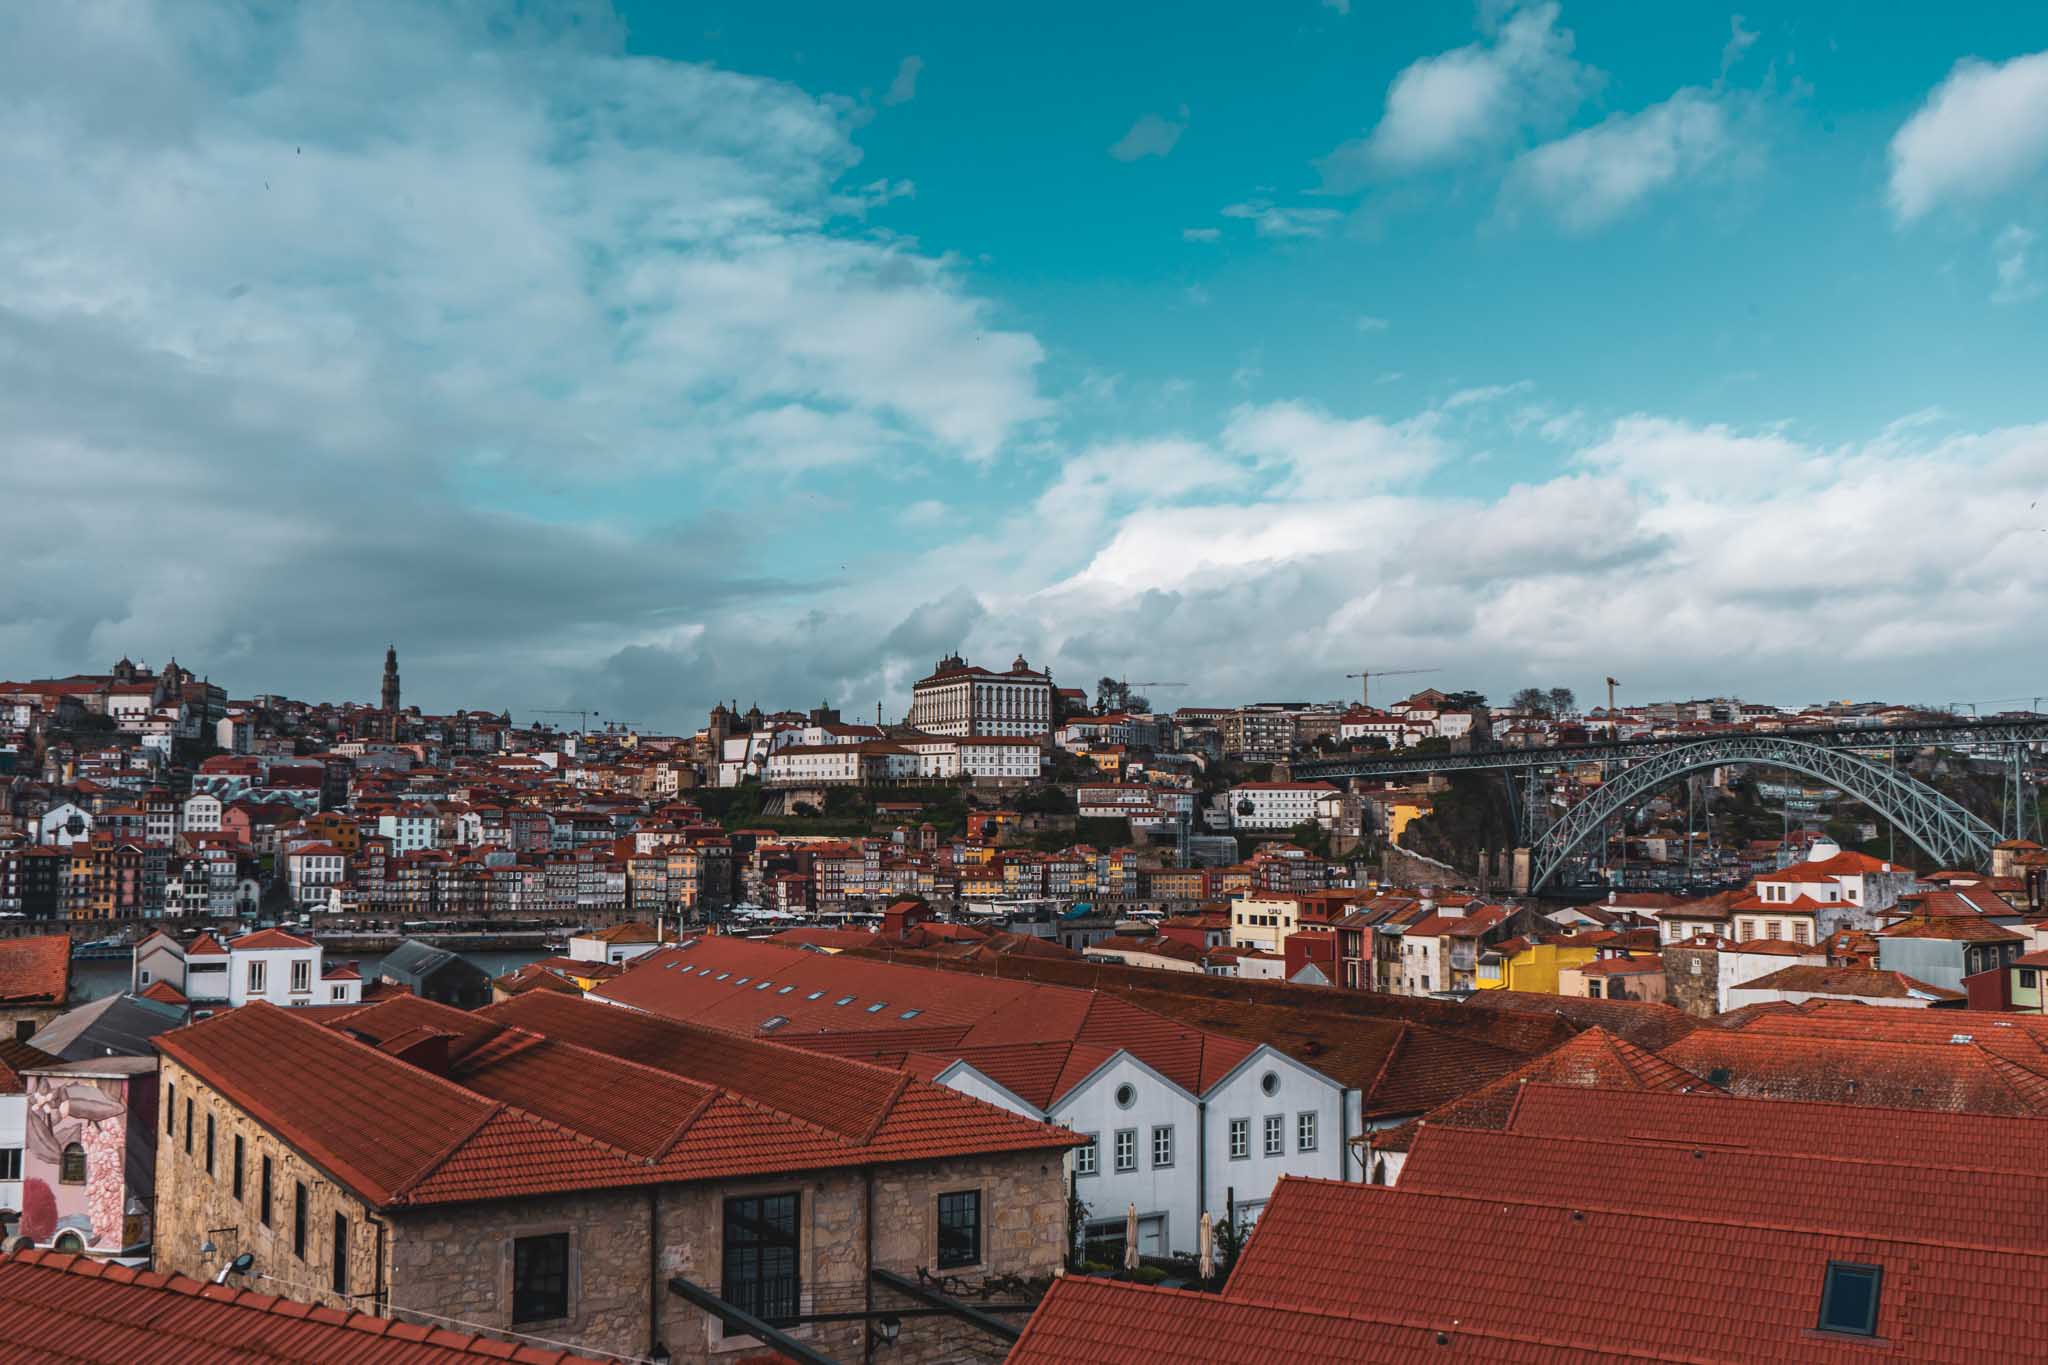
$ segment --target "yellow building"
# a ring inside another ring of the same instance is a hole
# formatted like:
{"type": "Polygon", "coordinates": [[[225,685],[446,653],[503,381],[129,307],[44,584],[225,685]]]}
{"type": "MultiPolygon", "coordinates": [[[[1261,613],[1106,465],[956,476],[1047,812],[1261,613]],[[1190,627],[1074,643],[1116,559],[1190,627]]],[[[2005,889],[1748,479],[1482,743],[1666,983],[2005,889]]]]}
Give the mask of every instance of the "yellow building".
{"type": "Polygon", "coordinates": [[[1530,943],[1516,938],[1508,943],[1521,945],[1510,954],[1494,949],[1480,953],[1474,975],[1474,989],[1505,989],[1552,995],[1560,994],[1560,972],[1594,961],[1599,950],[1595,946],[1552,943],[1530,943]]]}

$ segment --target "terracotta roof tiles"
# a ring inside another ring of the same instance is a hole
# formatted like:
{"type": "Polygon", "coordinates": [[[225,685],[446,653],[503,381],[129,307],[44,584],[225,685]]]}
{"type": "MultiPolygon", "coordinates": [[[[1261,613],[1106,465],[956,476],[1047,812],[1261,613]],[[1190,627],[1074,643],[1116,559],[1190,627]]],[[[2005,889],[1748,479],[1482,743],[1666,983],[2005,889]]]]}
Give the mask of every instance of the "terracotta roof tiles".
{"type": "Polygon", "coordinates": [[[0,940],[0,1004],[63,1004],[68,997],[71,943],[68,933],[0,940]]]}
{"type": "Polygon", "coordinates": [[[80,1256],[30,1250],[0,1256],[0,1357],[11,1360],[99,1365],[131,1365],[139,1361],[203,1361],[213,1365],[447,1365],[489,1361],[529,1365],[598,1365],[589,1357],[309,1304],[80,1256]]]}

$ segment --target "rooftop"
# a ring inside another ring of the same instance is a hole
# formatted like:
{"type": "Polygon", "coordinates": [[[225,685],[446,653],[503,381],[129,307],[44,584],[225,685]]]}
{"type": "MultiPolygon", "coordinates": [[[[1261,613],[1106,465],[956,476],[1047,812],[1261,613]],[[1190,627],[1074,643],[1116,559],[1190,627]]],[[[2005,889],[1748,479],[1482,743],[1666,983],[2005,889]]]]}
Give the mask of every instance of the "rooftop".
{"type": "Polygon", "coordinates": [[[0,1005],[63,1004],[68,997],[71,943],[68,933],[0,940],[0,1005]]]}
{"type": "Polygon", "coordinates": [[[1072,1135],[887,1070],[710,1031],[546,992],[532,992],[473,1016],[408,995],[316,1021],[266,1004],[249,1005],[155,1039],[165,1056],[193,1070],[351,1190],[376,1206],[436,1203],[1063,1147],[1072,1135]],[[447,1075],[393,1054],[432,1057],[434,1036],[446,1039],[447,1075]]]}
{"type": "Polygon", "coordinates": [[[80,1256],[28,1249],[0,1256],[0,1351],[10,1359],[97,1365],[132,1365],[139,1361],[203,1361],[215,1365],[445,1365],[508,1361],[520,1365],[598,1365],[586,1357],[315,1305],[80,1256]]]}

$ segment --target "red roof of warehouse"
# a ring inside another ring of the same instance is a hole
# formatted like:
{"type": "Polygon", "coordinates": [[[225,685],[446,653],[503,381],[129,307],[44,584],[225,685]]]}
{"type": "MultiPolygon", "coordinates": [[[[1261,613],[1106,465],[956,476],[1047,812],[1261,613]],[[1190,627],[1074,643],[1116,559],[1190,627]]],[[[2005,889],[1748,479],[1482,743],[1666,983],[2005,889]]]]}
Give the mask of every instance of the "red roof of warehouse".
{"type": "Polygon", "coordinates": [[[63,1004],[68,996],[71,942],[67,933],[0,940],[0,1004],[63,1004]]]}
{"type": "Polygon", "coordinates": [[[424,1204],[1062,1147],[1077,1142],[1073,1135],[885,1069],[697,1028],[539,991],[473,1015],[409,996],[318,1021],[263,1003],[247,1006],[154,1039],[164,1055],[193,1070],[339,1181],[375,1205],[424,1204]],[[443,1076],[392,1055],[435,1034],[448,1038],[449,1075],[443,1076]]]}

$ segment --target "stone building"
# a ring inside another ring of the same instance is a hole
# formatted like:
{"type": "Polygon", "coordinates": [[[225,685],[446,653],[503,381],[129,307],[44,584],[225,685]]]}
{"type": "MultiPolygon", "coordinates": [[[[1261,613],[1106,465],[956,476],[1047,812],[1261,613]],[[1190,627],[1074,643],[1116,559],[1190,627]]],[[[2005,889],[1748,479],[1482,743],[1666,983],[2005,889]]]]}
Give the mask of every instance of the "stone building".
{"type": "MultiPolygon", "coordinates": [[[[157,1169],[157,1268],[204,1278],[244,1251],[279,1293],[395,1317],[430,1314],[600,1351],[714,1362],[760,1355],[776,1343],[740,1333],[676,1288],[749,1312],[828,1357],[860,1359],[872,1328],[856,1315],[912,1306],[868,1272],[941,1277],[958,1289],[999,1280],[1006,1301],[1047,1280],[1064,1255],[1067,1216],[1063,1159],[1075,1136],[899,1073],[543,991],[469,1014],[408,996],[325,1017],[254,1004],[160,1038],[167,1129],[157,1169]]],[[[1006,1343],[954,1317],[905,1317],[891,1361],[999,1359],[1006,1343]]]]}

